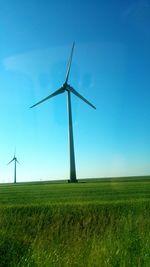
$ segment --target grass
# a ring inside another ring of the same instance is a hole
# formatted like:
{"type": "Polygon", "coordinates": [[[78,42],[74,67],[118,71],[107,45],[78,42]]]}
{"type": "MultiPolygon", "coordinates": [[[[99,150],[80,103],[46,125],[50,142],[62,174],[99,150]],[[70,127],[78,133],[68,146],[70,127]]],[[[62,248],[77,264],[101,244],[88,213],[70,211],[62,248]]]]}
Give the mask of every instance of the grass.
{"type": "Polygon", "coordinates": [[[15,267],[37,266],[48,267],[76,267],[80,266],[95,267],[103,267],[107,266],[122,267],[150,267],[150,206],[149,202],[150,198],[150,177],[133,177],[135,178],[85,180],[77,184],[53,183],[21,184],[13,185],[0,185],[0,267],[10,266],[15,267]]]}

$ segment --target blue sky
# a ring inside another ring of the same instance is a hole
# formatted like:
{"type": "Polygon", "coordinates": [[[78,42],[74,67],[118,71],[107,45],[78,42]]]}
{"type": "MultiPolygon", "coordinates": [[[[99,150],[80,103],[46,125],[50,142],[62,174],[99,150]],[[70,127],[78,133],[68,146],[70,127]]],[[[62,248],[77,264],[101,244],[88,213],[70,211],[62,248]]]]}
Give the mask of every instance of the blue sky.
{"type": "Polygon", "coordinates": [[[29,109],[29,107],[59,88],[64,82],[68,59],[73,41],[76,43],[70,75],[69,82],[74,88],[96,106],[96,111],[72,95],[76,165],[78,178],[119,176],[128,175],[150,175],[150,110],[149,106],[150,92],[150,6],[149,1],[101,1],[91,0],[87,1],[29,0],[24,1],[14,0],[0,0],[0,113],[0,123],[1,127],[0,134],[0,182],[13,182],[13,165],[6,166],[13,156],[15,147],[19,163],[17,171],[17,181],[26,181],[60,179],[67,179],[69,175],[68,132],[67,107],[65,94],[56,97],[33,109],[29,109]]]}

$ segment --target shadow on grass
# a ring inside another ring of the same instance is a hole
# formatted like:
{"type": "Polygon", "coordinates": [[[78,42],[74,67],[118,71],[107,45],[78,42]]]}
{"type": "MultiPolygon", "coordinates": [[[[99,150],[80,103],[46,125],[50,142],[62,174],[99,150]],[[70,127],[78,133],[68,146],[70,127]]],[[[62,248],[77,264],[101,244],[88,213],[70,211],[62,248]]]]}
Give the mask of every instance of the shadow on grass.
{"type": "Polygon", "coordinates": [[[28,258],[30,258],[30,261],[31,265],[29,265],[35,267],[37,266],[34,261],[33,259],[31,263],[31,248],[30,243],[20,239],[20,238],[17,239],[12,237],[12,236],[0,234],[0,267],[13,267],[30,266],[26,264],[28,262],[28,258]]]}

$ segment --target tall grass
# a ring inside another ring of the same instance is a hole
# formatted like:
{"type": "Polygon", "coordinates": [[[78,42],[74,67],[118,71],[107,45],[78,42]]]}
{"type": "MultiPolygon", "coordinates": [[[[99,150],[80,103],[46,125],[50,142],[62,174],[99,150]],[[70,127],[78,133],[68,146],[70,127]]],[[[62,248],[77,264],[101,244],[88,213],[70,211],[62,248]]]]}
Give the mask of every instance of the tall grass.
{"type": "Polygon", "coordinates": [[[99,267],[103,266],[124,267],[138,267],[150,267],[150,233],[149,229],[150,223],[150,210],[148,190],[150,189],[150,183],[138,183],[121,184],[119,183],[112,186],[108,183],[85,184],[71,185],[49,185],[5,187],[0,188],[3,198],[3,204],[0,205],[0,267],[10,266],[15,267],[37,266],[50,267],[76,267],[80,266],[99,267]],[[31,198],[26,199],[26,191],[33,191],[31,198]],[[53,196],[47,196],[53,190],[53,196]],[[40,197],[44,197],[40,204],[40,197]],[[18,196],[23,197],[20,200],[18,196]]]}

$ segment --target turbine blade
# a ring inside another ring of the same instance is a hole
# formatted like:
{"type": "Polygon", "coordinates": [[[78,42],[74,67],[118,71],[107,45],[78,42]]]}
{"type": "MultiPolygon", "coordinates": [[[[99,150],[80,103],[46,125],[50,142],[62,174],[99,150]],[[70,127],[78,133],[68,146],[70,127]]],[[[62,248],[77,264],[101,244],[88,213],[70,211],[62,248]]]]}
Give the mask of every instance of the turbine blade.
{"type": "Polygon", "coordinates": [[[93,108],[96,109],[96,107],[87,100],[81,95],[73,88],[70,86],[67,87],[70,91],[71,92],[77,96],[82,100],[93,108]]]}
{"type": "Polygon", "coordinates": [[[21,163],[16,159],[16,161],[19,165],[21,163]]]}
{"type": "Polygon", "coordinates": [[[73,44],[70,56],[68,63],[68,67],[67,70],[65,83],[69,82],[68,81],[70,71],[72,59],[74,47],[75,46],[75,42],[73,42],[73,44]]]}
{"type": "Polygon", "coordinates": [[[56,91],[45,98],[38,102],[29,108],[32,108],[38,105],[51,98],[55,96],[64,92],[65,91],[63,87],[59,88],[61,89],[56,90],[56,91]]]}
{"type": "Polygon", "coordinates": [[[14,159],[14,158],[7,164],[8,165],[15,160],[14,159]]]}

